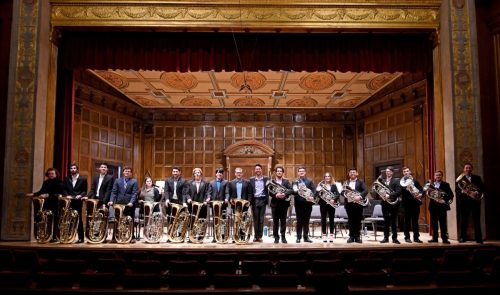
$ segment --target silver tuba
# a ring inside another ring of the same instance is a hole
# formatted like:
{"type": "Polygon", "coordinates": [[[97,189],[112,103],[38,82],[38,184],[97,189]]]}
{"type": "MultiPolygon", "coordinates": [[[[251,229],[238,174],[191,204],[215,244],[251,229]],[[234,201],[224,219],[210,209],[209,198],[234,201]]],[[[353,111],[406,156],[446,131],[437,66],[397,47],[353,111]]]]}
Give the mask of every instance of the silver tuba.
{"type": "Polygon", "coordinates": [[[65,197],[59,194],[58,199],[60,208],[59,221],[58,226],[59,224],[59,235],[60,243],[65,244],[72,243],[76,236],[78,228],[79,220],[79,215],[78,211],[71,208],[71,203],[72,199],[68,197],[65,197]]]}
{"type": "Polygon", "coordinates": [[[394,192],[386,185],[385,185],[381,176],[379,176],[372,185],[372,191],[373,191],[384,201],[391,205],[395,205],[399,202],[399,198],[397,198],[393,201],[391,201],[390,196],[387,196],[394,192]]]}
{"type": "Polygon", "coordinates": [[[418,196],[421,195],[420,190],[415,186],[413,178],[411,175],[407,175],[409,176],[404,176],[400,181],[400,185],[404,188],[409,191],[412,196],[418,201],[421,203],[422,203],[422,201],[421,197],[418,196]]]}
{"type": "Polygon", "coordinates": [[[316,203],[313,192],[303,183],[298,180],[300,179],[297,179],[293,184],[293,191],[297,193],[299,196],[303,198],[307,201],[312,203],[316,203]]]}
{"type": "Polygon", "coordinates": [[[162,202],[157,202],[143,201],[144,214],[145,226],[144,224],[143,234],[147,243],[159,243],[163,236],[164,227],[163,229],[164,220],[162,212],[160,207],[162,202]],[[156,207],[159,209],[155,211],[156,207]]]}
{"type": "Polygon", "coordinates": [[[87,225],[85,231],[86,237],[89,243],[95,244],[104,242],[107,236],[108,230],[108,221],[109,211],[107,207],[103,206],[99,206],[99,199],[87,199],[82,207],[87,209],[87,212],[91,212],[88,216],[86,221],[87,225]]]}
{"type": "Polygon", "coordinates": [[[439,203],[444,203],[449,205],[454,201],[450,199],[449,201],[445,201],[445,197],[448,196],[446,192],[440,189],[435,187],[430,180],[424,185],[423,189],[427,196],[431,199],[439,203]]]}
{"type": "Polygon", "coordinates": [[[470,181],[469,180],[463,172],[462,174],[461,174],[457,177],[456,182],[458,187],[466,194],[471,198],[476,201],[481,201],[484,197],[484,193],[479,194],[479,188],[470,181]],[[475,197],[470,195],[471,192],[475,192],[476,196],[475,197]]]}
{"type": "MultiPolygon", "coordinates": [[[[282,185],[277,183],[270,179],[269,179],[266,184],[267,187],[269,192],[275,195],[279,193],[285,193],[290,190],[289,189],[282,185]]],[[[291,194],[290,194],[284,199],[286,201],[290,201],[291,197],[291,194]]]]}
{"type": "Polygon", "coordinates": [[[171,212],[168,217],[169,221],[167,228],[167,238],[169,242],[176,243],[181,243],[185,240],[189,224],[190,215],[187,208],[180,204],[171,203],[171,212]]]}
{"type": "Polygon", "coordinates": [[[33,197],[32,199],[34,206],[36,212],[34,222],[34,233],[37,243],[47,243],[51,240],[53,233],[53,229],[54,217],[52,211],[44,208],[45,199],[49,196],[46,194],[41,194],[43,195],[33,197]]]}
{"type": "Polygon", "coordinates": [[[212,201],[213,218],[214,228],[214,238],[217,243],[227,243],[230,237],[230,232],[229,217],[227,213],[227,209],[225,210],[222,209],[225,202],[223,201],[212,201]]]}
{"type": "MultiPolygon", "coordinates": [[[[318,196],[326,202],[326,203],[334,208],[338,208],[341,204],[337,201],[339,200],[339,195],[334,194],[331,190],[327,188],[325,183],[323,182],[325,181],[321,181],[318,185],[316,190],[318,194],[318,196]]],[[[330,185],[335,185],[335,183],[334,183],[330,185]]]]}
{"type": "Polygon", "coordinates": [[[252,216],[250,207],[246,205],[250,202],[242,199],[237,199],[233,201],[234,205],[234,214],[233,221],[234,219],[233,229],[233,239],[236,244],[246,244],[249,242],[252,232],[252,216]]]}
{"type": "Polygon", "coordinates": [[[127,206],[124,204],[113,204],[112,207],[115,213],[115,220],[116,218],[114,233],[114,237],[117,242],[121,244],[129,243],[132,239],[133,235],[134,221],[131,216],[125,216],[124,212],[127,206]]]}
{"type": "Polygon", "coordinates": [[[370,203],[368,198],[363,198],[359,192],[355,190],[354,190],[349,186],[347,181],[346,181],[343,186],[344,197],[346,198],[348,203],[354,202],[355,203],[360,205],[364,207],[368,206],[370,203]],[[355,198],[357,196],[361,197],[361,199],[360,201],[356,201],[355,198]]]}
{"type": "Polygon", "coordinates": [[[207,209],[207,214],[205,218],[200,218],[199,215],[201,211],[206,205],[201,202],[192,201],[191,203],[192,207],[191,220],[190,224],[189,239],[191,243],[203,243],[206,233],[208,225],[208,219],[207,221],[208,213],[207,209]]]}

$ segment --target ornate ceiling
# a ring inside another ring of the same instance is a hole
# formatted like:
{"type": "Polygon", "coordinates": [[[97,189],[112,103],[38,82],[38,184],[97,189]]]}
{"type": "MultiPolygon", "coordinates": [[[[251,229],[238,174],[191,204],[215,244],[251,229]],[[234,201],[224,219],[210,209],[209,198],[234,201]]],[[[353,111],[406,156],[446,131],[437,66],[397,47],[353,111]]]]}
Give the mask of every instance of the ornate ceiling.
{"type": "Polygon", "coordinates": [[[152,108],[156,109],[167,108],[269,108],[355,108],[403,74],[401,73],[343,72],[291,72],[287,71],[231,72],[189,72],[185,73],[173,72],[133,70],[89,70],[96,76],[112,86],[143,108],[152,108]]]}

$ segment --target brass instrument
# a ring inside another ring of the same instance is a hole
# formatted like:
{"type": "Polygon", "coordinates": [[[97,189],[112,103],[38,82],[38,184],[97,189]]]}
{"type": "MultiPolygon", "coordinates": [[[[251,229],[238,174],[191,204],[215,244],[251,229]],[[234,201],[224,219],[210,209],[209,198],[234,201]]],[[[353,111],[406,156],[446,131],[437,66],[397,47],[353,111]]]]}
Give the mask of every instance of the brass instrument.
{"type": "Polygon", "coordinates": [[[386,185],[385,185],[381,176],[379,176],[372,185],[372,191],[373,191],[384,201],[391,205],[395,205],[399,202],[399,198],[397,198],[393,201],[392,202],[389,195],[394,192],[386,185]]]}
{"type": "Polygon", "coordinates": [[[313,192],[303,183],[301,182],[297,179],[293,184],[293,191],[297,193],[298,193],[299,196],[303,198],[307,201],[312,203],[316,203],[313,192]]]}
{"type": "Polygon", "coordinates": [[[68,197],[65,197],[59,194],[58,199],[60,205],[59,224],[58,222],[59,228],[59,237],[60,243],[65,244],[72,243],[76,236],[78,228],[79,220],[79,216],[78,211],[73,209],[70,207],[72,199],[68,197]]]}
{"type": "Polygon", "coordinates": [[[48,243],[52,239],[54,218],[52,211],[44,208],[45,199],[49,196],[46,194],[41,195],[32,198],[35,210],[37,207],[38,209],[35,215],[34,224],[34,233],[37,243],[48,243]]]}
{"type": "Polygon", "coordinates": [[[370,203],[368,198],[363,198],[359,192],[355,190],[354,190],[349,186],[347,181],[346,181],[343,186],[344,197],[346,198],[348,203],[354,202],[355,203],[360,205],[364,207],[368,206],[370,203]],[[357,196],[361,197],[361,200],[359,201],[355,200],[355,197],[357,196]]]}
{"type": "Polygon", "coordinates": [[[187,208],[180,204],[171,203],[171,213],[168,217],[169,219],[169,223],[167,227],[167,238],[169,242],[176,243],[180,243],[184,242],[189,224],[190,215],[187,208]]]}
{"type": "Polygon", "coordinates": [[[250,207],[246,205],[250,202],[242,199],[233,199],[234,205],[234,214],[233,221],[234,219],[233,230],[233,239],[236,244],[247,244],[249,241],[252,234],[252,216],[250,207]]]}
{"type": "Polygon", "coordinates": [[[479,194],[479,188],[470,181],[469,180],[463,172],[462,174],[461,174],[457,177],[456,182],[459,188],[466,194],[471,198],[476,201],[481,201],[484,197],[484,193],[479,194]],[[475,194],[477,195],[473,196],[469,193],[477,193],[475,194]]]}
{"type": "Polygon", "coordinates": [[[86,199],[84,206],[90,213],[87,218],[87,226],[85,231],[86,237],[89,243],[95,244],[104,242],[106,240],[108,231],[108,221],[109,211],[107,207],[103,206],[99,206],[99,199],[86,199]]]}
{"type": "Polygon", "coordinates": [[[421,197],[418,196],[421,195],[420,190],[416,187],[412,176],[410,175],[407,176],[404,176],[400,181],[400,185],[404,188],[409,191],[412,196],[418,201],[421,203],[422,203],[422,201],[421,197]]]}
{"type": "Polygon", "coordinates": [[[445,196],[448,196],[446,192],[440,189],[435,187],[430,180],[424,185],[423,189],[426,194],[429,198],[434,200],[439,203],[444,203],[449,205],[454,201],[450,199],[446,203],[445,199],[445,196]]]}
{"type": "MultiPolygon", "coordinates": [[[[323,199],[326,203],[334,208],[338,208],[341,204],[338,202],[339,196],[339,195],[334,194],[331,190],[327,188],[325,183],[323,182],[325,181],[321,181],[318,185],[316,191],[317,191],[320,198],[323,199]]],[[[330,185],[335,185],[335,183],[334,183],[330,185]]]]}
{"type": "Polygon", "coordinates": [[[201,211],[206,205],[202,202],[191,201],[192,209],[190,226],[189,235],[189,240],[193,243],[203,243],[206,233],[208,225],[208,219],[207,221],[208,213],[208,209],[206,218],[200,218],[199,215],[201,211]]]}
{"type": "Polygon", "coordinates": [[[157,202],[143,201],[144,213],[144,217],[145,223],[144,227],[143,234],[147,243],[159,243],[163,236],[164,227],[163,229],[164,219],[161,210],[154,211],[156,207],[160,210],[161,202],[157,202]]]}
{"type": "MultiPolygon", "coordinates": [[[[266,184],[269,193],[271,193],[275,195],[279,193],[286,193],[289,189],[284,186],[273,181],[271,180],[273,179],[269,179],[266,184]]],[[[290,201],[292,196],[290,193],[284,200],[286,201],[290,201]]]]}
{"type": "Polygon", "coordinates": [[[116,223],[115,221],[114,237],[117,242],[121,244],[129,243],[132,239],[133,235],[134,221],[131,216],[124,216],[124,212],[127,206],[128,205],[122,204],[113,204],[112,207],[115,213],[115,217],[116,223]]]}
{"type": "Polygon", "coordinates": [[[214,228],[214,238],[217,243],[227,243],[230,237],[230,232],[229,217],[226,210],[222,210],[222,206],[224,205],[224,201],[212,201],[213,218],[214,228]]]}

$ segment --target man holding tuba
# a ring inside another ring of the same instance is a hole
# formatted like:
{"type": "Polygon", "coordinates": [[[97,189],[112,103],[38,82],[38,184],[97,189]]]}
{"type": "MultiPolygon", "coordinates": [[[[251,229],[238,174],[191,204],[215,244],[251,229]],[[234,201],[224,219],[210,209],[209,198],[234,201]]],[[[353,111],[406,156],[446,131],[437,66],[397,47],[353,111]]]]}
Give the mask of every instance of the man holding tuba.
{"type": "MultiPolygon", "coordinates": [[[[434,174],[434,180],[432,184],[433,189],[437,189],[441,193],[442,191],[443,198],[437,200],[432,197],[429,204],[429,208],[431,223],[432,235],[432,239],[427,242],[432,243],[438,243],[438,224],[441,231],[441,237],[444,244],[450,244],[448,239],[447,226],[447,213],[450,209],[449,205],[452,201],[454,196],[449,183],[442,181],[443,171],[436,171],[434,174]]],[[[426,193],[429,194],[430,193],[430,189],[427,189],[426,193]]]]}
{"type": "MultiPolygon", "coordinates": [[[[184,194],[184,205],[187,205],[190,213],[192,217],[190,224],[190,230],[194,229],[198,219],[202,220],[207,218],[208,214],[207,205],[209,200],[212,193],[212,189],[209,183],[204,180],[201,168],[194,168],[192,173],[193,177],[190,181],[186,184],[184,194]],[[201,207],[194,206],[193,202],[202,203],[201,207]],[[198,212],[194,212],[194,209],[198,210],[198,212]]],[[[201,223],[197,223],[201,226],[204,225],[201,223]]],[[[199,233],[203,235],[205,233],[199,233]]]]}
{"type": "Polygon", "coordinates": [[[349,236],[347,243],[362,243],[360,236],[361,230],[361,221],[363,217],[363,206],[361,204],[368,194],[368,190],[365,184],[362,180],[358,179],[358,174],[357,169],[353,167],[349,171],[348,175],[349,179],[345,181],[344,187],[350,189],[344,189],[342,193],[346,199],[345,208],[348,216],[349,236]],[[354,199],[350,200],[351,199],[345,196],[348,194],[352,194],[354,199]]]}
{"type": "Polygon", "coordinates": [[[89,193],[89,198],[95,198],[100,200],[100,206],[105,206],[109,202],[112,189],[113,185],[113,177],[108,174],[108,167],[107,163],[102,162],[99,167],[99,175],[93,177],[91,185],[91,189],[89,193]]]}
{"type": "MultiPolygon", "coordinates": [[[[210,182],[211,190],[211,196],[209,197],[209,201],[222,201],[224,202],[221,207],[219,213],[222,216],[217,216],[223,219],[228,220],[227,216],[224,219],[222,215],[224,211],[227,215],[227,209],[229,201],[230,193],[229,186],[229,182],[224,179],[224,168],[217,168],[215,171],[215,179],[210,182]]],[[[212,241],[214,243],[218,242],[215,237],[216,230],[215,228],[216,224],[215,220],[216,216],[216,211],[213,215],[214,220],[213,225],[213,229],[214,237],[212,241]]]]}
{"type": "Polygon", "coordinates": [[[475,241],[481,245],[483,242],[480,219],[481,203],[482,195],[484,191],[484,185],[480,176],[472,174],[473,166],[471,163],[465,163],[463,169],[463,173],[457,178],[455,191],[456,191],[459,201],[460,213],[461,220],[460,225],[460,237],[459,242],[463,243],[467,241],[467,232],[469,215],[472,214],[472,218],[474,225],[474,231],[475,241]]]}
{"type": "MultiPolygon", "coordinates": [[[[183,194],[185,183],[186,183],[184,179],[181,174],[181,169],[177,166],[173,166],[171,176],[165,180],[164,194],[165,206],[167,209],[167,211],[170,211],[169,206],[170,208],[170,203],[177,204],[183,204],[183,194]]],[[[168,215],[171,213],[167,213],[168,215]]]]}
{"type": "MultiPolygon", "coordinates": [[[[246,210],[249,210],[250,203],[252,198],[252,192],[249,181],[243,178],[243,171],[241,167],[236,167],[234,171],[235,171],[235,178],[230,183],[230,199],[232,211],[235,218],[234,223],[238,222],[236,219],[237,209],[240,210],[239,208],[240,207],[236,208],[235,204],[237,200],[243,200],[248,201],[246,204],[246,210]]],[[[233,237],[238,237],[240,241],[245,241],[246,237],[250,235],[250,233],[244,232],[233,233],[233,237]]],[[[241,208],[241,216],[245,210],[245,208],[241,208]]],[[[233,240],[233,243],[237,242],[233,240]]]]}
{"type": "Polygon", "coordinates": [[[276,166],[274,173],[274,178],[269,181],[273,182],[267,185],[269,193],[271,199],[270,204],[273,221],[273,229],[274,243],[279,243],[280,234],[282,243],[287,243],[286,236],[286,221],[288,209],[290,205],[290,200],[289,196],[293,193],[290,182],[283,177],[285,171],[283,166],[276,166]]]}
{"type": "Polygon", "coordinates": [[[412,242],[410,238],[410,227],[412,228],[413,234],[413,241],[417,243],[423,243],[419,238],[419,225],[418,225],[420,210],[420,206],[422,203],[423,189],[418,180],[412,177],[412,171],[407,167],[403,167],[403,177],[400,182],[403,187],[402,192],[402,205],[404,213],[404,230],[405,242],[410,243],[412,242]]]}
{"type": "Polygon", "coordinates": [[[268,177],[263,175],[262,165],[256,163],[254,170],[255,175],[249,179],[252,196],[251,202],[253,219],[254,223],[254,242],[263,242],[262,238],[263,236],[264,220],[266,208],[268,201],[269,196],[268,191],[266,184],[269,179],[268,177]]]}
{"type": "Polygon", "coordinates": [[[314,204],[315,187],[312,181],[306,177],[306,171],[305,167],[301,166],[297,170],[298,178],[293,182],[292,186],[294,193],[294,203],[296,214],[296,232],[297,236],[296,243],[300,243],[302,237],[304,238],[304,242],[311,243],[313,242],[309,237],[309,226],[313,202],[314,204]]]}
{"type": "Polygon", "coordinates": [[[401,196],[401,188],[399,179],[393,177],[394,173],[394,169],[392,166],[388,166],[385,170],[386,178],[387,179],[383,180],[385,185],[389,190],[386,194],[385,199],[391,200],[391,204],[385,201],[382,202],[382,207],[384,222],[384,239],[379,243],[388,243],[389,239],[389,232],[392,231],[392,242],[396,244],[401,244],[397,238],[398,226],[397,222],[399,209],[399,202],[395,202],[401,196]]]}
{"type": "Polygon", "coordinates": [[[79,168],[77,164],[71,164],[69,168],[70,175],[65,178],[63,184],[63,192],[64,196],[71,198],[71,208],[77,211],[81,220],[78,224],[78,239],[75,243],[84,243],[84,229],[83,223],[86,222],[86,216],[82,216],[83,200],[87,200],[87,188],[88,186],[86,177],[80,176],[79,172],[79,168]]]}

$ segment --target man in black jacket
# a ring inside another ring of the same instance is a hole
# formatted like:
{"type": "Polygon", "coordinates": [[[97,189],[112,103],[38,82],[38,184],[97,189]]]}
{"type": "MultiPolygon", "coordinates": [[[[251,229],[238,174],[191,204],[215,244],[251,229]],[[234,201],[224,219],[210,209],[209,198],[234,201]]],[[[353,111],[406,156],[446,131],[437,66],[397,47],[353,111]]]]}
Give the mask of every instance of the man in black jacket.
{"type": "Polygon", "coordinates": [[[443,198],[438,200],[431,198],[429,205],[429,209],[431,222],[432,235],[432,239],[427,242],[432,243],[438,243],[438,224],[441,231],[441,237],[444,244],[450,244],[448,239],[447,226],[447,213],[450,209],[449,205],[453,201],[454,195],[449,184],[449,183],[442,181],[443,171],[436,171],[434,174],[434,180],[432,184],[434,188],[439,190],[442,194],[443,198]]]}
{"type": "Polygon", "coordinates": [[[309,237],[309,226],[312,209],[312,206],[314,202],[315,186],[311,180],[306,177],[306,168],[302,166],[297,169],[298,178],[292,183],[292,187],[294,192],[295,209],[296,213],[296,230],[297,238],[296,242],[299,244],[303,236],[305,242],[312,243],[312,241],[309,237]]]}
{"type": "Polygon", "coordinates": [[[385,185],[390,189],[390,193],[385,195],[385,199],[382,203],[382,208],[384,220],[384,238],[380,243],[388,243],[389,233],[391,230],[392,234],[392,242],[396,244],[401,244],[397,238],[397,234],[398,228],[397,222],[399,209],[399,199],[401,195],[401,188],[399,179],[393,178],[394,170],[392,166],[388,166],[385,171],[386,173],[385,185]]]}
{"type": "MultiPolygon", "coordinates": [[[[70,175],[66,177],[63,183],[63,187],[64,195],[72,197],[73,199],[71,202],[71,208],[77,211],[79,215],[80,220],[82,220],[82,201],[88,198],[87,195],[88,184],[87,183],[87,178],[79,175],[79,167],[75,164],[70,164],[70,175]]],[[[79,222],[78,227],[78,239],[76,243],[83,243],[84,239],[83,222],[79,222]]]]}
{"type": "Polygon", "coordinates": [[[419,182],[414,178],[413,178],[411,170],[407,167],[403,167],[403,177],[402,182],[405,186],[402,190],[402,205],[404,212],[404,230],[405,242],[410,243],[412,242],[410,238],[410,227],[413,232],[413,241],[417,243],[423,243],[419,238],[419,224],[420,206],[422,202],[423,189],[419,182]]]}
{"type": "MultiPolygon", "coordinates": [[[[362,180],[358,179],[358,173],[356,168],[350,168],[348,176],[349,178],[344,184],[345,187],[349,187],[350,189],[359,193],[359,195],[354,197],[354,200],[348,199],[346,200],[345,205],[346,212],[348,216],[349,236],[347,243],[354,243],[352,242],[362,243],[360,236],[361,226],[361,221],[363,217],[363,206],[359,203],[364,201],[368,193],[368,190],[365,184],[362,180]]],[[[341,194],[345,197],[348,192],[344,189],[341,194]]]]}
{"type": "Polygon", "coordinates": [[[273,229],[274,243],[279,243],[279,238],[281,233],[281,239],[282,243],[288,243],[285,236],[286,232],[286,221],[288,209],[290,205],[290,196],[293,192],[291,189],[291,185],[289,181],[283,178],[284,170],[283,166],[277,166],[275,169],[275,179],[269,180],[278,185],[282,187],[284,191],[282,192],[276,192],[269,190],[269,194],[271,198],[270,204],[273,221],[273,229]]]}
{"type": "Polygon", "coordinates": [[[108,174],[108,165],[105,163],[101,163],[99,169],[99,175],[97,175],[92,179],[91,190],[89,193],[89,198],[95,198],[99,199],[100,203],[98,204],[106,205],[109,201],[113,184],[113,177],[108,174]]]}

